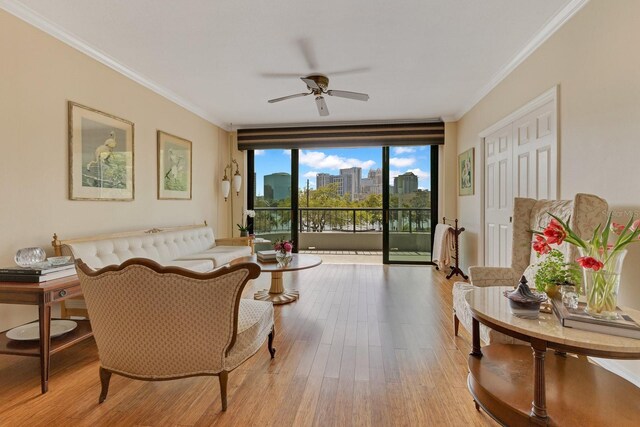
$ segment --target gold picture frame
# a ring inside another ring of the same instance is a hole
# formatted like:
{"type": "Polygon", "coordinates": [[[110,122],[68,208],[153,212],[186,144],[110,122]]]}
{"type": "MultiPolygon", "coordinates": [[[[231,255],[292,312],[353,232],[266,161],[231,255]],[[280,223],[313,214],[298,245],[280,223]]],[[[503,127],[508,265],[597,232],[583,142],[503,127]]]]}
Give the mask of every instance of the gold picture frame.
{"type": "Polygon", "coordinates": [[[458,157],[458,168],[459,190],[459,195],[461,196],[474,195],[474,147],[462,153],[458,157]]]}
{"type": "Polygon", "coordinates": [[[157,183],[158,187],[157,192],[157,196],[159,200],[192,200],[192,142],[185,139],[160,130],[157,130],[157,168],[158,172],[157,183]]]}
{"type": "Polygon", "coordinates": [[[69,198],[73,200],[134,201],[134,123],[118,117],[68,100],[69,191],[69,198]]]}

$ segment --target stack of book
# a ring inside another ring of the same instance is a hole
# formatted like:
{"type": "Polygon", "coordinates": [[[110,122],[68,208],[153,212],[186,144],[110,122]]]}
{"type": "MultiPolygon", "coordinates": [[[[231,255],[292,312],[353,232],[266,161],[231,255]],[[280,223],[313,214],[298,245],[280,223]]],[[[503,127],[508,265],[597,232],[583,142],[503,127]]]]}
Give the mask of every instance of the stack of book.
{"type": "Polygon", "coordinates": [[[55,266],[44,263],[30,267],[21,267],[17,266],[13,267],[0,268],[0,282],[15,282],[38,283],[60,278],[71,276],[76,274],[75,266],[73,262],[71,262],[64,264],[55,266]]]}
{"type": "Polygon", "coordinates": [[[577,309],[572,309],[565,306],[559,297],[556,297],[551,299],[553,309],[562,326],[583,330],[624,337],[640,339],[640,325],[629,316],[618,308],[618,320],[597,319],[589,315],[584,311],[587,304],[580,302],[577,309]]]}
{"type": "Polygon", "coordinates": [[[257,253],[257,257],[258,261],[267,263],[270,262],[276,262],[276,251],[274,250],[268,250],[264,251],[258,251],[257,253]]]}

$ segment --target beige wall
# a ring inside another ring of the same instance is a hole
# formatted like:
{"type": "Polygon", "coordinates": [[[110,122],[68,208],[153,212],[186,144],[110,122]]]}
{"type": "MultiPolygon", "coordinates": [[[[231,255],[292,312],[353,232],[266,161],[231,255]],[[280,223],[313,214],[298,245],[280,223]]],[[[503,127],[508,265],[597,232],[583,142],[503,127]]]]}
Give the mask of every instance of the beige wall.
{"type": "MultiPolygon", "coordinates": [[[[640,217],[640,168],[638,164],[640,157],[640,50],[637,45],[640,38],[640,2],[633,0],[591,0],[588,4],[458,122],[458,154],[472,147],[479,147],[479,133],[502,118],[553,86],[559,84],[560,172],[560,198],[569,199],[579,192],[593,193],[606,198],[614,212],[633,212],[640,217]]],[[[461,259],[465,266],[479,264],[478,251],[480,223],[480,198],[477,189],[475,196],[458,197],[458,214],[468,231],[463,234],[461,259]]],[[[624,267],[620,298],[621,303],[640,310],[640,244],[631,247],[624,267]]],[[[633,369],[640,376],[640,363],[636,363],[633,369]]],[[[479,185],[480,170],[476,167],[476,181],[479,185]]]]}
{"type": "MultiPolygon", "coordinates": [[[[2,155],[0,159],[0,265],[11,265],[17,249],[28,246],[48,246],[54,231],[63,239],[116,231],[142,229],[147,227],[202,223],[206,219],[220,237],[229,236],[230,210],[218,195],[221,166],[229,155],[228,133],[5,12],[0,10],[0,120],[2,155]],[[135,201],[129,202],[70,201],[68,197],[67,100],[72,100],[135,122],[135,201]],[[156,194],[156,132],[157,128],[193,141],[193,199],[189,201],[159,201],[156,194]]],[[[36,317],[36,311],[27,307],[0,305],[0,330],[36,317]]]]}

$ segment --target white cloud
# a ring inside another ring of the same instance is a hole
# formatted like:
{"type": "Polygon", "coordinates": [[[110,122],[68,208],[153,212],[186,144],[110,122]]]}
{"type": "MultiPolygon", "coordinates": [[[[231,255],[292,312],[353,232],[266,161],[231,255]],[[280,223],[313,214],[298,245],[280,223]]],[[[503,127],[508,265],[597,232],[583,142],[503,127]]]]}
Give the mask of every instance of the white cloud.
{"type": "Polygon", "coordinates": [[[310,171],[302,175],[306,178],[310,178],[308,179],[315,178],[317,177],[315,176],[319,173],[315,171],[310,171]]]}
{"type": "Polygon", "coordinates": [[[300,150],[299,163],[305,165],[318,169],[332,169],[330,170],[344,169],[354,167],[359,167],[365,170],[369,169],[377,163],[372,160],[363,161],[358,159],[341,157],[336,155],[326,155],[325,153],[317,151],[310,151],[300,150]]]}
{"type": "Polygon", "coordinates": [[[291,150],[289,149],[285,149],[284,151],[283,149],[283,154],[288,156],[291,157],[291,150]]]}
{"type": "Polygon", "coordinates": [[[415,148],[411,147],[395,147],[394,146],[393,151],[395,154],[400,154],[413,153],[417,150],[415,148]]]}
{"type": "Polygon", "coordinates": [[[407,172],[411,172],[415,174],[420,179],[429,179],[430,177],[430,172],[424,171],[418,168],[413,169],[407,170],[407,172]]]}
{"type": "Polygon", "coordinates": [[[391,157],[389,161],[391,166],[400,168],[410,166],[414,164],[416,160],[415,158],[397,157],[391,157]]]}
{"type": "Polygon", "coordinates": [[[254,155],[257,156],[265,155],[265,150],[256,149],[258,150],[254,150],[254,155]]]}

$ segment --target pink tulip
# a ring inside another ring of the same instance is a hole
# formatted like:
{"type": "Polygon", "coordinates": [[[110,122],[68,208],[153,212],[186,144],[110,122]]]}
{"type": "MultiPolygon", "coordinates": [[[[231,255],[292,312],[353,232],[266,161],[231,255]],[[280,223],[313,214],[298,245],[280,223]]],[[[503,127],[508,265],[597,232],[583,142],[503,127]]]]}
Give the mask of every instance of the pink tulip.
{"type": "Polygon", "coordinates": [[[625,225],[620,224],[615,222],[612,222],[610,226],[611,231],[615,233],[617,235],[619,235],[624,231],[625,225]]]}
{"type": "Polygon", "coordinates": [[[292,249],[292,244],[289,242],[285,242],[283,246],[285,251],[288,252],[290,252],[292,249]]]}
{"type": "Polygon", "coordinates": [[[639,226],[640,228],[640,219],[635,221],[634,221],[630,228],[630,229],[633,233],[639,226]]]}
{"type": "Polygon", "coordinates": [[[282,247],[280,243],[276,243],[274,246],[274,248],[276,251],[280,251],[282,248],[282,247]]]}

